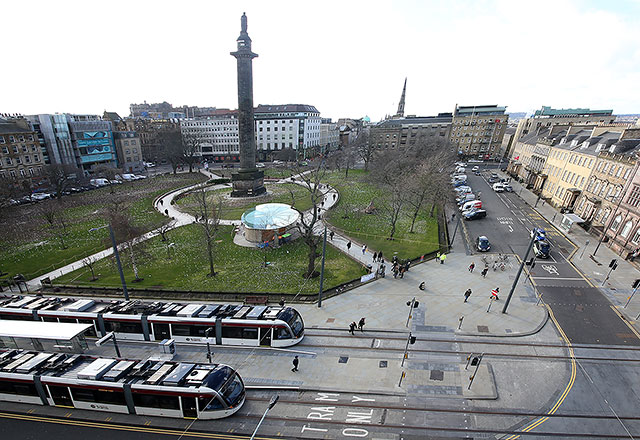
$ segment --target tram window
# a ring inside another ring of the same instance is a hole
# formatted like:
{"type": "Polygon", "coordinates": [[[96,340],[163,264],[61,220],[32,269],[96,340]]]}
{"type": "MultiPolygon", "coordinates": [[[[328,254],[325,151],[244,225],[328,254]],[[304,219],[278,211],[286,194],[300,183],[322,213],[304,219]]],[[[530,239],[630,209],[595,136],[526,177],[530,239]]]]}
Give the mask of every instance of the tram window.
{"type": "Polygon", "coordinates": [[[141,323],[137,322],[124,322],[108,321],[104,321],[106,332],[112,331],[118,333],[118,332],[123,333],[143,333],[142,327],[141,323]]]}
{"type": "Polygon", "coordinates": [[[222,329],[222,337],[225,338],[235,338],[239,339],[243,337],[242,335],[243,333],[243,328],[239,327],[223,326],[222,329]]]}
{"type": "Polygon", "coordinates": [[[7,320],[33,320],[32,316],[13,315],[11,314],[0,314],[0,319],[7,320]]]}
{"type": "Polygon", "coordinates": [[[125,400],[123,391],[101,390],[94,390],[95,403],[99,403],[112,404],[127,405],[125,400]]]}
{"type": "Polygon", "coordinates": [[[54,317],[42,317],[42,321],[45,322],[58,322],[58,319],[54,317]]]}
{"type": "Polygon", "coordinates": [[[215,410],[223,408],[222,404],[216,396],[205,398],[198,398],[198,405],[199,411],[208,411],[215,410]]]}
{"type": "Polygon", "coordinates": [[[275,339],[290,339],[291,335],[289,331],[286,327],[276,327],[274,330],[275,339]]]}
{"type": "Polygon", "coordinates": [[[14,394],[25,395],[36,396],[38,395],[34,385],[29,383],[15,383],[0,381],[0,393],[5,394],[14,394]]]}
{"type": "Polygon", "coordinates": [[[148,394],[137,393],[133,393],[133,398],[135,406],[138,406],[150,408],[176,409],[180,409],[178,397],[174,396],[168,396],[148,394]]]}
{"type": "Polygon", "coordinates": [[[204,337],[206,329],[210,327],[210,325],[196,325],[176,324],[172,324],[172,334],[178,336],[185,336],[204,337]]]}
{"type": "Polygon", "coordinates": [[[244,328],[243,331],[242,337],[245,339],[258,339],[258,328],[244,328]]]}
{"type": "Polygon", "coordinates": [[[235,373],[233,380],[226,385],[221,391],[222,395],[229,405],[233,405],[237,404],[242,397],[244,393],[244,387],[242,382],[240,378],[235,373]]]}
{"type": "Polygon", "coordinates": [[[94,395],[94,390],[90,389],[76,388],[71,388],[71,392],[74,400],[82,401],[87,402],[92,402],[95,400],[94,395]]]}
{"type": "Polygon", "coordinates": [[[90,319],[78,319],[79,323],[87,324],[91,324],[93,326],[85,332],[85,335],[90,336],[97,336],[94,325],[94,321],[90,319]]]}
{"type": "Polygon", "coordinates": [[[64,323],[77,323],[77,319],[69,318],[61,318],[63,317],[59,318],[59,322],[64,323]]]}

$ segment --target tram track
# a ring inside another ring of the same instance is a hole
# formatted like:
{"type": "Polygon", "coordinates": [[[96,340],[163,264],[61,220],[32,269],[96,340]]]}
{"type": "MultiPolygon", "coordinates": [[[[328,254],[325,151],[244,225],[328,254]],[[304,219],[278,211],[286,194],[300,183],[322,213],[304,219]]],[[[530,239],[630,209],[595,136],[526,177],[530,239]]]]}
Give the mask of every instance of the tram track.
{"type": "MultiPolygon", "coordinates": [[[[521,359],[536,359],[545,360],[568,361],[572,359],[579,361],[611,362],[640,363],[640,359],[633,358],[629,359],[609,357],[568,356],[536,354],[514,353],[486,352],[482,354],[487,357],[521,359]]],[[[310,344],[300,343],[298,347],[335,350],[343,350],[350,351],[352,350],[380,352],[404,352],[404,347],[376,347],[378,348],[352,345],[333,345],[329,346],[318,344],[310,344]]],[[[466,356],[473,354],[472,352],[457,351],[453,350],[423,349],[411,348],[408,353],[437,354],[445,355],[466,356]]],[[[556,348],[565,348],[561,346],[556,348]]]]}

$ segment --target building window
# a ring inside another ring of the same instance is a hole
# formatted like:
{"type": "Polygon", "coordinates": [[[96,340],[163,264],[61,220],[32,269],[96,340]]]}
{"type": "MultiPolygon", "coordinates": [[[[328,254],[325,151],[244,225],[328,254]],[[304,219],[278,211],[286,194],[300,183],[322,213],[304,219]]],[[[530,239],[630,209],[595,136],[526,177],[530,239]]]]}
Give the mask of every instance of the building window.
{"type": "Polygon", "coordinates": [[[627,200],[628,204],[634,207],[638,207],[640,203],[640,186],[636,185],[635,184],[627,200]]]}
{"type": "Polygon", "coordinates": [[[640,240],[640,228],[638,228],[633,236],[631,240],[632,243],[637,244],[640,240]]]}
{"type": "Polygon", "coordinates": [[[0,136],[0,144],[4,144],[5,143],[5,139],[4,136],[0,136]]]}
{"type": "Polygon", "coordinates": [[[620,233],[620,235],[624,238],[626,238],[631,230],[633,225],[633,222],[630,220],[626,222],[620,233]]]}
{"type": "Polygon", "coordinates": [[[8,147],[4,146],[3,145],[2,150],[3,154],[8,154],[9,152],[8,147]]]}
{"type": "MultiPolygon", "coordinates": [[[[622,215],[618,215],[614,220],[611,225],[610,229],[615,232],[618,228],[622,220],[622,215]]],[[[603,220],[604,222],[604,219],[603,220]]]]}

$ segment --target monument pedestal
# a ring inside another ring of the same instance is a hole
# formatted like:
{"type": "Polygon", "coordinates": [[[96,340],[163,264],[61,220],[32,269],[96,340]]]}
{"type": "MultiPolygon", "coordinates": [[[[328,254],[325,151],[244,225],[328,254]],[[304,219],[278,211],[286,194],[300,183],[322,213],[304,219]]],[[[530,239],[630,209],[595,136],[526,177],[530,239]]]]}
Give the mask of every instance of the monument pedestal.
{"type": "Polygon", "coordinates": [[[261,195],[265,193],[266,189],[264,186],[264,171],[255,169],[253,170],[242,170],[232,174],[232,183],[233,189],[230,197],[253,197],[261,195]]]}

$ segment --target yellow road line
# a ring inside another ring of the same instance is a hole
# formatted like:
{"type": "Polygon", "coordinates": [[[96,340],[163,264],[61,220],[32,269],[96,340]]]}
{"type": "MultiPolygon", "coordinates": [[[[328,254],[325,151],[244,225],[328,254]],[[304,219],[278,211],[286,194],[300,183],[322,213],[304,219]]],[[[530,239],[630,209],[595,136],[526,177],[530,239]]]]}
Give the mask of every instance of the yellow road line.
{"type": "MultiPolygon", "coordinates": [[[[0,418],[30,421],[74,426],[91,428],[117,430],[135,432],[176,436],[209,438],[216,439],[227,439],[236,440],[249,438],[247,436],[237,435],[231,436],[223,434],[219,434],[202,432],[185,432],[181,430],[160,428],[151,428],[139,426],[131,426],[76,420],[54,419],[46,417],[23,414],[15,414],[0,412],[0,418]]],[[[276,440],[265,437],[259,437],[264,440],[276,440]]]]}
{"type": "MultiPolygon", "coordinates": [[[[577,368],[575,358],[575,354],[571,343],[559,324],[554,315],[553,312],[549,306],[545,304],[552,320],[563,338],[567,344],[569,351],[571,362],[571,373],[569,382],[561,395],[553,406],[546,414],[551,415],[555,413],[566,398],[574,384],[577,372],[577,368]]],[[[522,429],[522,432],[529,432],[549,419],[546,415],[535,420],[522,429]]],[[[505,440],[513,440],[518,439],[521,435],[511,435],[505,440]]]]}
{"type": "Polygon", "coordinates": [[[610,305],[611,308],[619,317],[631,330],[640,340],[640,334],[631,324],[617,309],[614,305],[610,305]]]}

